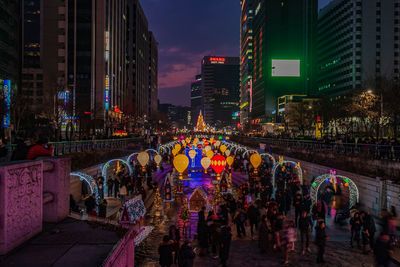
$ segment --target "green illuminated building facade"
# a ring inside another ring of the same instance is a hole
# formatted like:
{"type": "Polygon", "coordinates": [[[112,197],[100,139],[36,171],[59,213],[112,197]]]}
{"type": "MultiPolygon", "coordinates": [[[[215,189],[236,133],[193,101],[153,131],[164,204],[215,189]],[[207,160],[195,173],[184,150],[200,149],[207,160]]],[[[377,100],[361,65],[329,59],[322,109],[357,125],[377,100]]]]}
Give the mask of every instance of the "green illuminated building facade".
{"type": "Polygon", "coordinates": [[[276,122],[278,119],[277,101],[278,97],[285,95],[308,95],[314,93],[314,50],[316,30],[318,15],[318,0],[254,0],[254,10],[253,33],[253,78],[251,124],[259,124],[269,122],[276,122]]]}

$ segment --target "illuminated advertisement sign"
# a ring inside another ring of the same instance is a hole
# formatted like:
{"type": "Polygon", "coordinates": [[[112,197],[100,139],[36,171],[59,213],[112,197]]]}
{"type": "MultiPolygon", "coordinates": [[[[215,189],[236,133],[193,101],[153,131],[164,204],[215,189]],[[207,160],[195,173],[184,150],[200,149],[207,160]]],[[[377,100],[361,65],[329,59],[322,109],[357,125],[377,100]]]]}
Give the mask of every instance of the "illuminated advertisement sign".
{"type": "Polygon", "coordinates": [[[108,62],[109,60],[109,52],[110,48],[109,39],[109,31],[106,31],[105,34],[105,61],[108,62]]]}
{"type": "Polygon", "coordinates": [[[11,81],[9,80],[0,80],[0,85],[4,99],[4,111],[3,122],[2,124],[4,128],[7,128],[10,124],[10,112],[11,92],[11,81]]]}
{"type": "Polygon", "coordinates": [[[109,109],[109,77],[110,76],[106,75],[105,80],[105,108],[107,112],[109,109]]]}
{"type": "Polygon", "coordinates": [[[274,60],[273,58],[272,63],[272,77],[300,77],[300,60],[274,60]]]}
{"type": "Polygon", "coordinates": [[[211,64],[224,64],[226,60],[226,58],[220,57],[210,57],[209,59],[211,64]]]}

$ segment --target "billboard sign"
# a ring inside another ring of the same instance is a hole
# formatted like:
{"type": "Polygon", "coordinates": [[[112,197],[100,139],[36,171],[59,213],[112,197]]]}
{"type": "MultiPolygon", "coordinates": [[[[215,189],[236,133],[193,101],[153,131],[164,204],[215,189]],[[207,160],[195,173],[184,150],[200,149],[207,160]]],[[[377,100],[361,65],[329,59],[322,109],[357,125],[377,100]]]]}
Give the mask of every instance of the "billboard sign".
{"type": "Polygon", "coordinates": [[[280,60],[272,59],[272,77],[300,77],[300,60],[280,60]]]}

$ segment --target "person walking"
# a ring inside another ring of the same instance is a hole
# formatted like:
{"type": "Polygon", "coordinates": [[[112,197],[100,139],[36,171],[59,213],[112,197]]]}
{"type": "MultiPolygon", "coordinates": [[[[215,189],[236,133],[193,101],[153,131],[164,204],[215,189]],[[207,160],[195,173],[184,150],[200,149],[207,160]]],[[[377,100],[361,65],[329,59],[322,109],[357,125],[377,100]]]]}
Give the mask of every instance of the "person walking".
{"type": "Polygon", "coordinates": [[[309,242],[310,234],[312,227],[312,223],[313,225],[311,218],[307,213],[306,211],[303,211],[300,218],[299,219],[298,223],[298,227],[300,231],[300,235],[301,245],[302,255],[305,255],[305,251],[311,252],[310,248],[309,247],[309,242]],[[305,242],[305,247],[304,245],[305,242]]]}
{"type": "Polygon", "coordinates": [[[302,195],[299,190],[295,195],[293,201],[293,205],[295,209],[295,220],[294,227],[297,227],[298,223],[298,220],[301,215],[301,213],[303,205],[303,200],[302,195]]]}
{"type": "Polygon", "coordinates": [[[246,215],[241,207],[236,212],[234,219],[235,225],[236,223],[237,233],[238,237],[241,238],[242,234],[245,236],[246,236],[246,233],[244,224],[246,220],[246,215]]]}
{"type": "Polygon", "coordinates": [[[194,250],[191,246],[191,242],[188,240],[186,240],[179,251],[178,258],[178,266],[181,267],[193,267],[194,259],[196,255],[194,250]]]}
{"type": "Polygon", "coordinates": [[[376,227],[374,219],[370,212],[366,212],[368,213],[362,213],[363,230],[364,229],[366,229],[368,231],[369,243],[370,249],[373,250],[374,248],[375,239],[376,227]]]}
{"type": "Polygon", "coordinates": [[[250,226],[251,235],[252,241],[254,238],[254,230],[258,229],[258,225],[259,215],[260,217],[259,211],[255,205],[253,204],[255,203],[251,203],[247,211],[247,216],[249,220],[250,226]]]}
{"type": "Polygon", "coordinates": [[[126,185],[122,185],[119,193],[121,204],[123,206],[125,202],[125,198],[127,194],[127,190],[126,185]]]}
{"type": "Polygon", "coordinates": [[[360,238],[361,226],[362,224],[360,215],[357,211],[357,213],[355,213],[353,218],[351,218],[349,226],[350,228],[351,233],[351,237],[350,244],[351,248],[353,248],[353,241],[355,240],[357,243],[358,248],[360,248],[360,238]]]}
{"type": "Polygon", "coordinates": [[[391,254],[393,253],[393,249],[391,245],[390,238],[390,236],[382,232],[380,236],[377,240],[374,248],[374,252],[376,265],[378,267],[388,267],[390,263],[391,259],[391,254]]]}
{"type": "Polygon", "coordinates": [[[268,215],[262,215],[261,221],[259,229],[259,234],[258,238],[259,238],[258,244],[261,253],[265,253],[269,248],[269,233],[271,229],[267,216],[268,215]]]}
{"type": "Polygon", "coordinates": [[[159,262],[161,267],[169,267],[171,266],[173,262],[172,251],[172,243],[171,243],[168,235],[163,236],[163,240],[160,244],[158,248],[159,258],[159,262]]]}
{"type": "Polygon", "coordinates": [[[117,198],[118,194],[119,196],[120,184],[119,180],[116,176],[113,180],[114,188],[114,198],[117,198]]]}
{"type": "Polygon", "coordinates": [[[180,245],[180,234],[179,230],[175,225],[171,225],[169,229],[169,238],[171,242],[173,242],[172,246],[172,250],[174,254],[173,263],[175,264],[177,263],[178,253],[180,245]]]}
{"type": "Polygon", "coordinates": [[[113,193],[114,181],[113,179],[108,179],[107,182],[107,191],[108,191],[107,193],[108,197],[112,197],[113,193]]]}
{"type": "Polygon", "coordinates": [[[229,257],[230,248],[232,236],[230,227],[226,225],[223,225],[221,228],[221,234],[220,241],[219,252],[220,262],[222,267],[226,267],[227,261],[229,257]]]}
{"type": "Polygon", "coordinates": [[[320,221],[318,224],[318,226],[316,228],[316,238],[315,242],[318,248],[317,259],[317,263],[323,263],[325,262],[323,258],[324,256],[326,242],[328,239],[325,232],[325,223],[324,221],[320,221]]]}

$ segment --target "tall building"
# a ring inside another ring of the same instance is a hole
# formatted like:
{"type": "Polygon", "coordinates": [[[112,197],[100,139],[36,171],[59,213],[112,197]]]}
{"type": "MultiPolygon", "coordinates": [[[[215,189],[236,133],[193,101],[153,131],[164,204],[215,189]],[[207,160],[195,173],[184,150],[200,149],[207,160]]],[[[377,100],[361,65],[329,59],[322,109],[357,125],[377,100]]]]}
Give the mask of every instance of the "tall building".
{"type": "Polygon", "coordinates": [[[157,113],[158,109],[158,44],[152,32],[149,32],[149,111],[148,113],[150,117],[155,114],[157,113]]]}
{"type": "Polygon", "coordinates": [[[314,86],[314,50],[318,10],[318,0],[255,0],[253,4],[254,8],[253,33],[254,46],[253,51],[253,79],[251,123],[258,124],[276,121],[277,109],[277,98],[284,95],[300,94],[301,95],[312,93],[314,86]]]}
{"type": "MultiPolygon", "coordinates": [[[[191,102],[191,114],[192,118],[196,118],[199,114],[202,107],[202,102],[201,85],[202,77],[201,79],[201,74],[195,76],[195,80],[191,85],[191,98],[190,96],[191,102]]],[[[192,120],[192,123],[196,123],[196,122],[192,120]]]]}
{"type": "MultiPolygon", "coordinates": [[[[20,50],[20,22],[21,14],[20,9],[21,9],[19,1],[8,1],[5,3],[1,3],[0,8],[1,19],[0,20],[0,77],[0,90],[1,96],[0,113],[0,117],[2,121],[1,125],[4,130],[11,124],[10,116],[11,98],[11,92],[16,91],[20,82],[20,50]]],[[[5,135],[5,131],[1,131],[0,132],[0,139],[5,135]]]]}
{"type": "Polygon", "coordinates": [[[128,25],[128,31],[127,35],[128,41],[128,62],[129,76],[128,89],[133,98],[133,113],[136,118],[144,118],[149,116],[148,112],[149,110],[149,63],[150,53],[148,22],[141,6],[138,0],[130,0],[128,3],[127,17],[128,25]]]}
{"type": "Polygon", "coordinates": [[[42,28],[41,18],[43,13],[41,9],[42,8],[40,0],[24,0],[22,3],[22,58],[21,95],[23,95],[25,103],[34,111],[39,111],[43,103],[43,73],[41,61],[41,26],[42,28]]]}
{"type": "Polygon", "coordinates": [[[240,55],[240,122],[242,126],[248,125],[249,121],[249,116],[252,110],[252,84],[253,62],[253,21],[254,17],[253,0],[241,0],[241,29],[240,38],[241,42],[240,55]]]}
{"type": "Polygon", "coordinates": [[[381,76],[399,79],[399,56],[400,0],[334,0],[319,12],[318,33],[318,69],[319,73],[317,84],[318,93],[323,95],[338,96],[347,92],[352,88],[361,87],[366,80],[381,76]]]}
{"type": "Polygon", "coordinates": [[[202,103],[204,114],[204,120],[212,126],[218,127],[231,126],[236,126],[239,121],[239,93],[240,89],[239,72],[240,66],[238,57],[227,57],[207,56],[202,59],[202,71],[201,75],[202,79],[201,83],[202,93],[202,103]]]}

